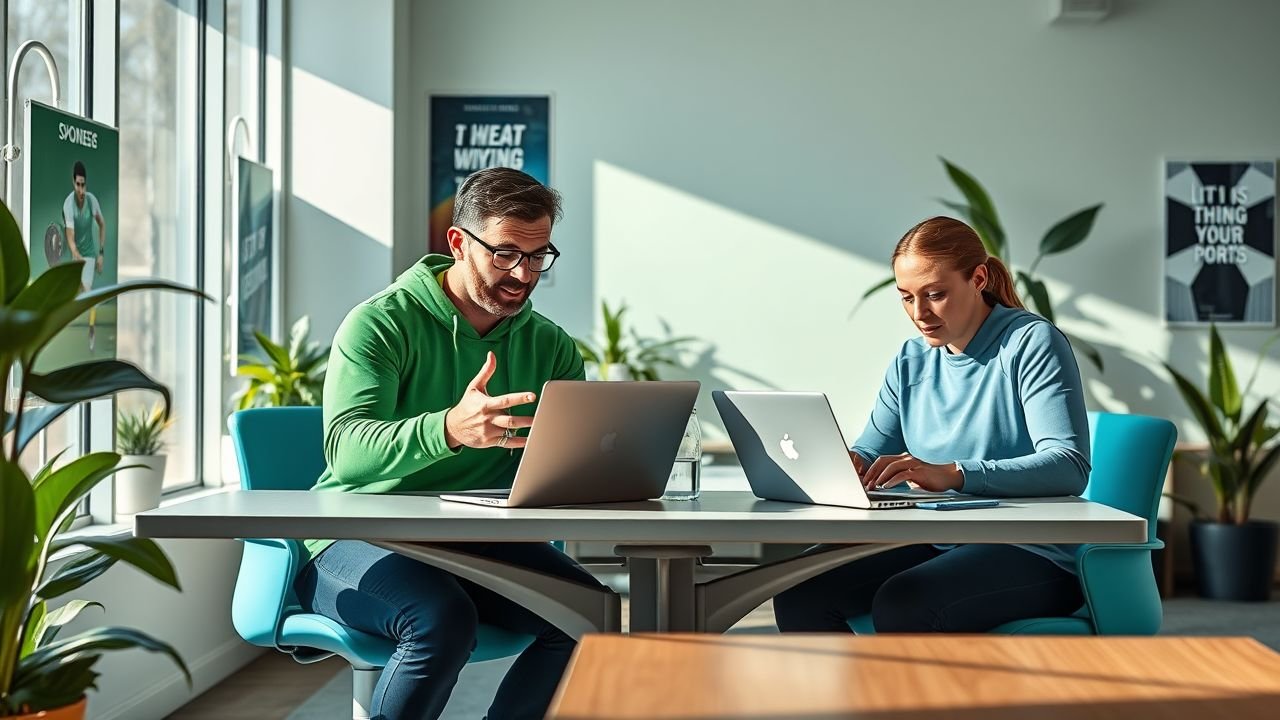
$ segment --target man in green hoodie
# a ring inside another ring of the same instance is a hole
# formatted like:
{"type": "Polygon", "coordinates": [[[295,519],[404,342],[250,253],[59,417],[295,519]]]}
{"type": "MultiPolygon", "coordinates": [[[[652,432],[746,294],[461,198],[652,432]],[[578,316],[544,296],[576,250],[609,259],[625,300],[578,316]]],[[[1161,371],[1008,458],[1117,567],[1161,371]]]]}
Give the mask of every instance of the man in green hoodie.
{"type": "MultiPolygon", "coordinates": [[[[324,392],[324,447],[327,464],[316,490],[369,493],[510,487],[525,443],[524,430],[532,425],[538,390],[550,379],[584,379],[583,362],[569,334],[532,309],[528,296],[560,253],[550,242],[551,228],[560,215],[559,195],[526,174],[504,167],[471,174],[458,189],[448,240],[452,257],[428,254],[389,287],[352,310],[338,329],[331,352],[324,392]]],[[[535,637],[498,688],[488,718],[542,718],[572,652],[574,640],[524,607],[446,572],[364,542],[315,540],[306,542],[311,558],[294,582],[299,601],[307,611],[322,614],[361,631],[393,639],[398,645],[376,684],[370,712],[377,718],[435,718],[440,714],[474,646],[479,622],[535,637]]],[[[589,584],[598,584],[590,574],[550,544],[468,544],[468,551],[589,584]]]]}

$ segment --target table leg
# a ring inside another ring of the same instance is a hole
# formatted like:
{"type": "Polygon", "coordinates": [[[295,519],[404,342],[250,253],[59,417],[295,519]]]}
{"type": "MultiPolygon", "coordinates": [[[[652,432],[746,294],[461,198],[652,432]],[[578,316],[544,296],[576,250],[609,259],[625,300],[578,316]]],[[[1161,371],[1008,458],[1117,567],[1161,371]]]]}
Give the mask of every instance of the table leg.
{"type": "Polygon", "coordinates": [[[508,563],[454,549],[422,543],[406,542],[370,541],[376,545],[446,571],[492,591],[534,612],[575,639],[591,632],[621,632],[621,601],[618,595],[606,587],[594,587],[508,563]]]}
{"type": "Polygon", "coordinates": [[[630,577],[630,609],[629,632],[690,632],[696,628],[694,571],[697,559],[711,555],[710,545],[678,546],[650,546],[620,545],[615,547],[615,553],[627,559],[630,577]]]}
{"type": "Polygon", "coordinates": [[[700,584],[695,587],[696,631],[722,633],[766,600],[808,579],[852,561],[904,546],[910,543],[884,543],[877,544],[834,546],[823,546],[794,557],[759,566],[700,584]]]}

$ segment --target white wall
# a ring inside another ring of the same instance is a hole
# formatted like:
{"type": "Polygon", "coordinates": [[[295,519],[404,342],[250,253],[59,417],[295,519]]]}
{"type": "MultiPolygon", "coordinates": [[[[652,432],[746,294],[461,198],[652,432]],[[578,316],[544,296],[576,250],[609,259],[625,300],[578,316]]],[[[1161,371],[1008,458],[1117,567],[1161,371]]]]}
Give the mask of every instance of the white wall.
{"type": "Polygon", "coordinates": [[[93,720],[149,720],[163,718],[264,651],[240,640],[230,622],[231,595],[240,557],[240,544],[234,541],[161,540],[160,544],[174,563],[183,592],[168,589],[133,568],[120,564],[70,596],[102,602],[106,612],[91,607],[63,632],[62,638],[89,627],[116,626],[135,627],[175,646],[193,675],[194,685],[189,689],[177,669],[167,657],[138,650],[108,653],[97,663],[99,691],[90,692],[87,717],[93,720]]]}
{"type": "MultiPolygon", "coordinates": [[[[708,385],[827,390],[847,434],[860,432],[886,363],[912,331],[891,293],[881,294],[850,319],[849,310],[866,287],[888,275],[887,257],[900,234],[921,218],[944,211],[934,198],[956,198],[936,158],[946,156],[974,173],[992,193],[1012,239],[1014,263],[1027,266],[1044,231],[1067,214],[1095,202],[1107,203],[1087,244],[1041,265],[1057,301],[1061,325],[1102,347],[1106,373],[1083,364],[1091,408],[1165,415],[1178,421],[1185,437],[1200,437],[1155,359],[1164,356],[1195,377],[1203,374],[1206,341],[1203,330],[1168,330],[1161,324],[1162,158],[1273,158],[1280,154],[1280,94],[1270,91],[1280,60],[1280,4],[1263,0],[1117,2],[1116,14],[1097,25],[1050,25],[1050,0],[771,2],[760,0],[624,3],[574,1],[444,0],[412,4],[409,97],[413,128],[426,128],[425,99],[430,91],[552,92],[553,99],[553,184],[564,194],[566,217],[554,236],[563,256],[553,286],[539,290],[534,304],[576,334],[590,330],[599,299],[626,300],[645,329],[697,335],[711,345],[692,368],[708,385]]],[[[412,183],[396,187],[404,209],[425,214],[427,139],[415,135],[397,145],[397,155],[415,158],[412,183]]],[[[1265,332],[1231,331],[1226,334],[1241,374],[1251,369],[1265,332]]],[[[397,267],[422,254],[422,237],[400,235],[394,256],[397,267]]],[[[1274,396],[1280,389],[1280,363],[1267,362],[1256,390],[1274,396]]]]}
{"type": "Polygon", "coordinates": [[[393,35],[396,7],[404,0],[372,0],[356,3],[334,0],[291,1],[287,28],[291,66],[288,72],[289,112],[287,136],[289,160],[286,211],[285,302],[286,324],[306,313],[312,317],[314,338],[327,343],[348,310],[386,285],[391,279],[394,150],[393,145],[393,35]]]}

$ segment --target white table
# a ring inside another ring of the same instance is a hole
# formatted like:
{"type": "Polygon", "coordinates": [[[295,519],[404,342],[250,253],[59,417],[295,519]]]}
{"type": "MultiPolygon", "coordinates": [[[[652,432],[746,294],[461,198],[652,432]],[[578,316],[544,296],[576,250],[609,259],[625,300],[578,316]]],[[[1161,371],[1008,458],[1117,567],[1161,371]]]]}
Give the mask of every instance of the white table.
{"type": "Polygon", "coordinates": [[[619,598],[612,593],[476,556],[444,543],[487,541],[530,542],[554,540],[611,541],[619,555],[627,557],[631,576],[631,631],[724,631],[766,599],[809,578],[850,561],[913,543],[1138,543],[1147,540],[1146,520],[1109,507],[1075,498],[1012,500],[997,508],[946,512],[910,509],[866,510],[762,501],[746,492],[706,491],[698,501],[655,501],[548,509],[504,509],[445,502],[429,495],[379,495],[276,491],[239,491],[204,497],[135,516],[135,535],[156,538],[324,538],[365,540],[460,575],[530,608],[576,638],[590,631],[619,631],[619,598]],[[692,574],[697,559],[709,555],[711,542],[749,542],[834,545],[839,546],[751,568],[698,584],[692,574]]]}

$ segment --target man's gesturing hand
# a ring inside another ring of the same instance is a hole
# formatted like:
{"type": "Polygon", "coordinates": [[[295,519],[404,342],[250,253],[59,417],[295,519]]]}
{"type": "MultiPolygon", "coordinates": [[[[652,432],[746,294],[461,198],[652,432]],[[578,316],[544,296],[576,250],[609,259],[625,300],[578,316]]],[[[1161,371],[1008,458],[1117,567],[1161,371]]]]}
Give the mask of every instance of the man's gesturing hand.
{"type": "Polygon", "coordinates": [[[477,376],[468,384],[460,401],[445,416],[445,436],[450,448],[465,446],[476,448],[496,447],[521,448],[525,446],[526,438],[513,436],[517,429],[530,427],[534,421],[532,417],[507,415],[507,408],[533,402],[537,396],[530,392],[512,393],[491,398],[487,393],[486,384],[496,371],[497,361],[493,353],[489,352],[477,376]]]}

